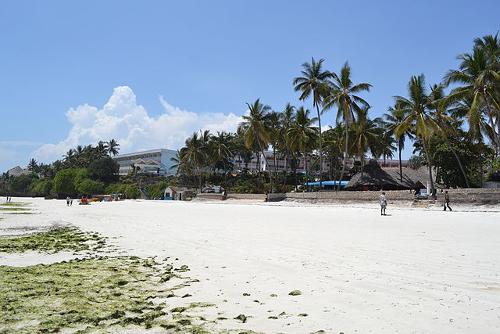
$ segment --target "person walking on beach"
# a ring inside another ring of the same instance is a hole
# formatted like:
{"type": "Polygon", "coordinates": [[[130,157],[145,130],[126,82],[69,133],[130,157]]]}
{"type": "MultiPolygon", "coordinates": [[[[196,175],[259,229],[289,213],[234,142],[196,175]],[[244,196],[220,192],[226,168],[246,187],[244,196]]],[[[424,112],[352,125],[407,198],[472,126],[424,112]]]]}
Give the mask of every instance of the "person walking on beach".
{"type": "Polygon", "coordinates": [[[385,192],[382,192],[379,199],[381,208],[381,215],[386,215],[385,210],[386,212],[387,200],[387,199],[385,195],[385,192]]]}
{"type": "Polygon", "coordinates": [[[448,192],[449,191],[445,191],[444,198],[444,210],[442,211],[446,211],[447,207],[451,212],[452,210],[453,209],[449,206],[450,198],[448,192]]]}

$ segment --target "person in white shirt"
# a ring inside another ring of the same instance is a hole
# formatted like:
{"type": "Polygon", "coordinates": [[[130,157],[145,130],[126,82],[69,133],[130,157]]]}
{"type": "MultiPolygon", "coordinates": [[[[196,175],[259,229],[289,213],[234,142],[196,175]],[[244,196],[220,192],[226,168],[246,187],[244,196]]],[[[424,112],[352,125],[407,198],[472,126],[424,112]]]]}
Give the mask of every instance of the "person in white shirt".
{"type": "Polygon", "coordinates": [[[385,195],[385,192],[382,192],[379,199],[381,208],[381,215],[386,215],[385,210],[386,212],[387,203],[387,199],[385,195]]]}

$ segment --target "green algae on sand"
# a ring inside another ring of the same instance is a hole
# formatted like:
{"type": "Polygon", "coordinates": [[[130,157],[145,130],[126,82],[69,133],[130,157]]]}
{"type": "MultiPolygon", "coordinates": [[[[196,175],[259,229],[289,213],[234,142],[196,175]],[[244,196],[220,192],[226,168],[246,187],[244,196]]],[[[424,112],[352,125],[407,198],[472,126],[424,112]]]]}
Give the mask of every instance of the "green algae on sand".
{"type": "Polygon", "coordinates": [[[53,253],[61,251],[72,251],[76,252],[83,251],[95,251],[105,246],[105,239],[96,233],[83,232],[74,227],[62,227],[49,230],[49,231],[17,236],[0,237],[0,252],[13,253],[20,253],[28,251],[36,251],[49,253],[53,253]]]}
{"type": "Polygon", "coordinates": [[[0,311],[3,319],[0,328],[0,333],[8,333],[14,331],[18,333],[57,332],[63,329],[71,329],[82,333],[115,327],[141,326],[146,328],[160,327],[189,332],[193,330],[199,333],[205,333],[202,327],[193,324],[193,319],[186,321],[190,316],[184,315],[182,319],[172,319],[165,304],[152,301],[163,299],[168,292],[159,283],[159,276],[156,268],[145,265],[145,260],[134,257],[96,257],[82,260],[74,260],[46,265],[38,265],[26,267],[18,267],[0,266],[0,311]]]}

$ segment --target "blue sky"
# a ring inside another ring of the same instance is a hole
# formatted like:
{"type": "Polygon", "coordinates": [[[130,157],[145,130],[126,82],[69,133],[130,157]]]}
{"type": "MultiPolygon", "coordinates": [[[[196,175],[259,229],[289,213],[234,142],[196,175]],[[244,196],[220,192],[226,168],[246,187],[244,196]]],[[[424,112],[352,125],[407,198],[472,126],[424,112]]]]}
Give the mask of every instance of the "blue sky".
{"type": "MultiPolygon", "coordinates": [[[[288,102],[300,105],[290,81],[300,72],[300,65],[312,57],[326,59],[326,68],[336,71],[347,60],[352,65],[354,81],[367,81],[375,87],[365,97],[371,103],[374,116],[384,113],[395,95],[405,94],[406,84],[411,75],[424,73],[429,84],[438,82],[447,70],[456,66],[456,55],[469,50],[474,37],[496,33],[500,28],[500,1],[228,1],[21,1],[2,1],[0,16],[0,172],[18,164],[23,166],[31,156],[48,161],[59,156],[75,143],[87,144],[97,139],[107,140],[112,136],[122,140],[123,151],[164,146],[174,148],[182,143],[184,137],[209,122],[212,130],[231,129],[246,109],[244,104],[258,98],[278,111],[288,102]]],[[[332,123],[332,113],[325,116],[325,123],[332,123]]]]}

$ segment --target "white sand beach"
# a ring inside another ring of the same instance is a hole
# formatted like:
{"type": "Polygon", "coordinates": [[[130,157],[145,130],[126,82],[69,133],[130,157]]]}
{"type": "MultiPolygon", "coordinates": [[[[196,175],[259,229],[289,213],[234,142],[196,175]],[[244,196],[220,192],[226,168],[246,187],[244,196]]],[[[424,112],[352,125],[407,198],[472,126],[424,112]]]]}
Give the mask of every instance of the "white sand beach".
{"type": "MultiPolygon", "coordinates": [[[[146,201],[126,201],[67,207],[64,201],[36,199],[29,199],[38,214],[3,216],[0,226],[1,234],[16,234],[20,229],[57,224],[72,224],[86,231],[96,231],[109,238],[109,242],[130,255],[168,257],[189,266],[191,277],[200,281],[182,290],[193,297],[172,299],[167,302],[181,305],[192,301],[213,303],[217,306],[199,309],[207,320],[222,317],[229,319],[216,321],[209,329],[249,329],[266,333],[309,333],[321,330],[330,333],[500,333],[500,207],[465,208],[457,206],[453,212],[442,212],[440,208],[424,209],[420,208],[388,207],[389,216],[381,217],[377,205],[304,205],[296,203],[270,203],[146,201]],[[244,313],[248,318],[246,324],[232,318],[244,313]],[[290,296],[291,290],[300,290],[302,295],[290,296]]],[[[0,265],[15,264],[13,260],[0,255],[0,265]]],[[[33,263],[32,255],[24,263],[33,263]]]]}

